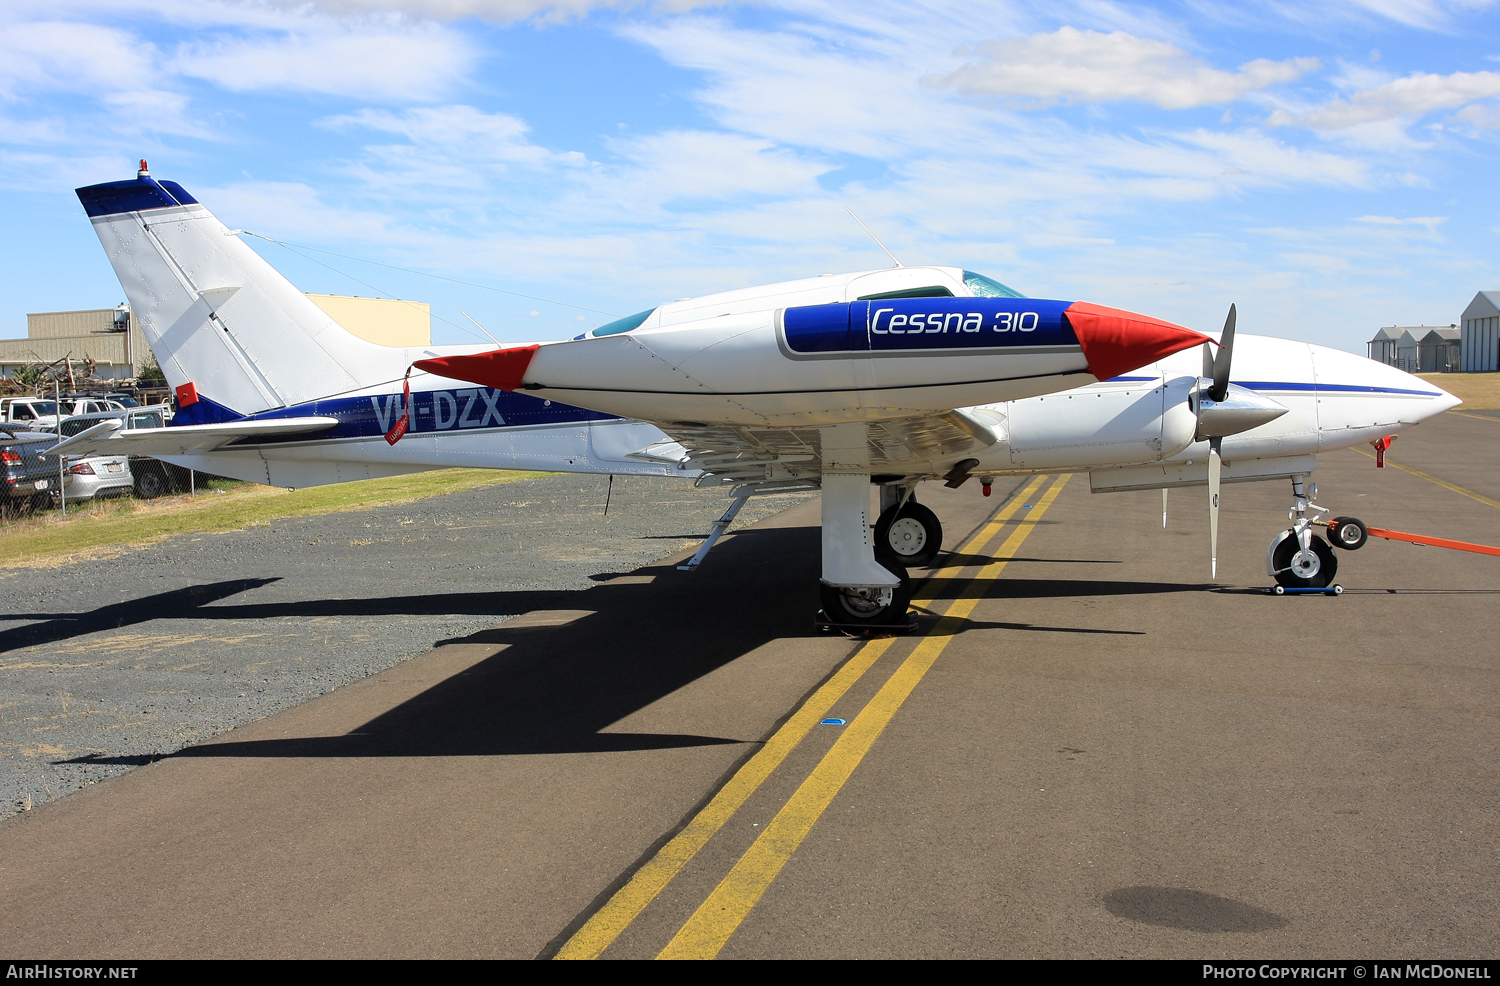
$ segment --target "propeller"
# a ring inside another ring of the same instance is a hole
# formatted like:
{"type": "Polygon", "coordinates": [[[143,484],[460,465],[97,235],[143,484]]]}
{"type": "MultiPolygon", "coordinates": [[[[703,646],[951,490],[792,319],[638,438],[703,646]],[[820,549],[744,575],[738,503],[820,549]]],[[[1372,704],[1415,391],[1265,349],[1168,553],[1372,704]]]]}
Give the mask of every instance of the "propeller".
{"type": "Polygon", "coordinates": [[[1217,557],[1217,533],[1219,516],[1223,429],[1213,427],[1212,415],[1207,423],[1204,418],[1205,402],[1218,405],[1224,402],[1229,394],[1231,364],[1237,312],[1235,304],[1231,304],[1222,333],[1218,353],[1214,353],[1209,342],[1203,345],[1203,377],[1209,381],[1209,388],[1204,391],[1204,382],[1200,379],[1195,407],[1197,414],[1197,436],[1200,440],[1205,437],[1209,440],[1208,475],[1211,577],[1216,579],[1217,557]]]}
{"type": "Polygon", "coordinates": [[[1190,398],[1196,417],[1194,441],[1207,441],[1209,446],[1207,469],[1209,507],[1211,576],[1217,578],[1217,533],[1219,514],[1223,439],[1259,427],[1288,412],[1285,406],[1253,390],[1230,382],[1237,311],[1231,304],[1216,353],[1211,343],[1204,343],[1202,355],[1202,374],[1190,398]]]}

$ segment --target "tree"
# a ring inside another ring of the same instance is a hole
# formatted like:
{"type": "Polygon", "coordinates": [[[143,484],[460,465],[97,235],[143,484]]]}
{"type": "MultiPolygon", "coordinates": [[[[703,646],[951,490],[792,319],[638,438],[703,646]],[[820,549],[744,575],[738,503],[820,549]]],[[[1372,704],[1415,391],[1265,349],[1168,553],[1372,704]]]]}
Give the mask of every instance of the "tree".
{"type": "Polygon", "coordinates": [[[136,377],[137,385],[145,387],[166,386],[166,379],[153,353],[148,351],[141,363],[136,377]]]}

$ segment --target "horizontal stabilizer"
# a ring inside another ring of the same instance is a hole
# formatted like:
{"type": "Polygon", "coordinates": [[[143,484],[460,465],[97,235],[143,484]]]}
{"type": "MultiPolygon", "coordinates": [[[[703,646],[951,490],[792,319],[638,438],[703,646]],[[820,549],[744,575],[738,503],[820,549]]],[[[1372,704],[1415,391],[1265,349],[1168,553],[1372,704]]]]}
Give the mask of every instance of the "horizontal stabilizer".
{"type": "Polygon", "coordinates": [[[143,429],[123,430],[119,419],[109,419],[65,440],[45,454],[79,457],[100,454],[145,455],[182,455],[211,451],[243,438],[269,438],[328,430],[338,424],[338,419],[324,416],[304,417],[238,421],[226,423],[143,429]]]}

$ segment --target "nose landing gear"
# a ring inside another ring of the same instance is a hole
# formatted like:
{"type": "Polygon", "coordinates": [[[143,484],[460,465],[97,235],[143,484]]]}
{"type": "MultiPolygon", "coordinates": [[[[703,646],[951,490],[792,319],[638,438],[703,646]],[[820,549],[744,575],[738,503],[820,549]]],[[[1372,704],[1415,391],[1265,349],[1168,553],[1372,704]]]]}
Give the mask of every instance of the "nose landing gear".
{"type": "MultiPolygon", "coordinates": [[[[1317,492],[1316,483],[1307,484],[1303,476],[1293,477],[1293,504],[1287,517],[1293,522],[1290,528],[1279,533],[1268,548],[1267,571],[1281,587],[1296,589],[1323,589],[1332,584],[1337,573],[1338,561],[1328,542],[1312,533],[1312,528],[1329,510],[1312,502],[1317,492]]],[[[1354,522],[1362,534],[1364,527],[1354,522]]]]}

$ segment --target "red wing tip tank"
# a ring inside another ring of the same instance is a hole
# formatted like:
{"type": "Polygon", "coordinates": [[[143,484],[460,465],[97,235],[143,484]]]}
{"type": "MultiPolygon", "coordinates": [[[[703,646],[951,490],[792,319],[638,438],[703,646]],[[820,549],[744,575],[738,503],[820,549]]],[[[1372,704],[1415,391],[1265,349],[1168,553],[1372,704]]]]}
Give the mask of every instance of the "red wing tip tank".
{"type": "Polygon", "coordinates": [[[631,330],[561,342],[420,360],[414,367],[440,376],[510,391],[518,390],[607,413],[658,421],[696,421],[722,424],[818,426],[881,419],[1034,396],[1107,380],[1210,340],[1196,331],[1159,319],[1089,303],[1017,298],[922,297],[867,300],[715,315],[661,326],[651,317],[631,330]]]}

